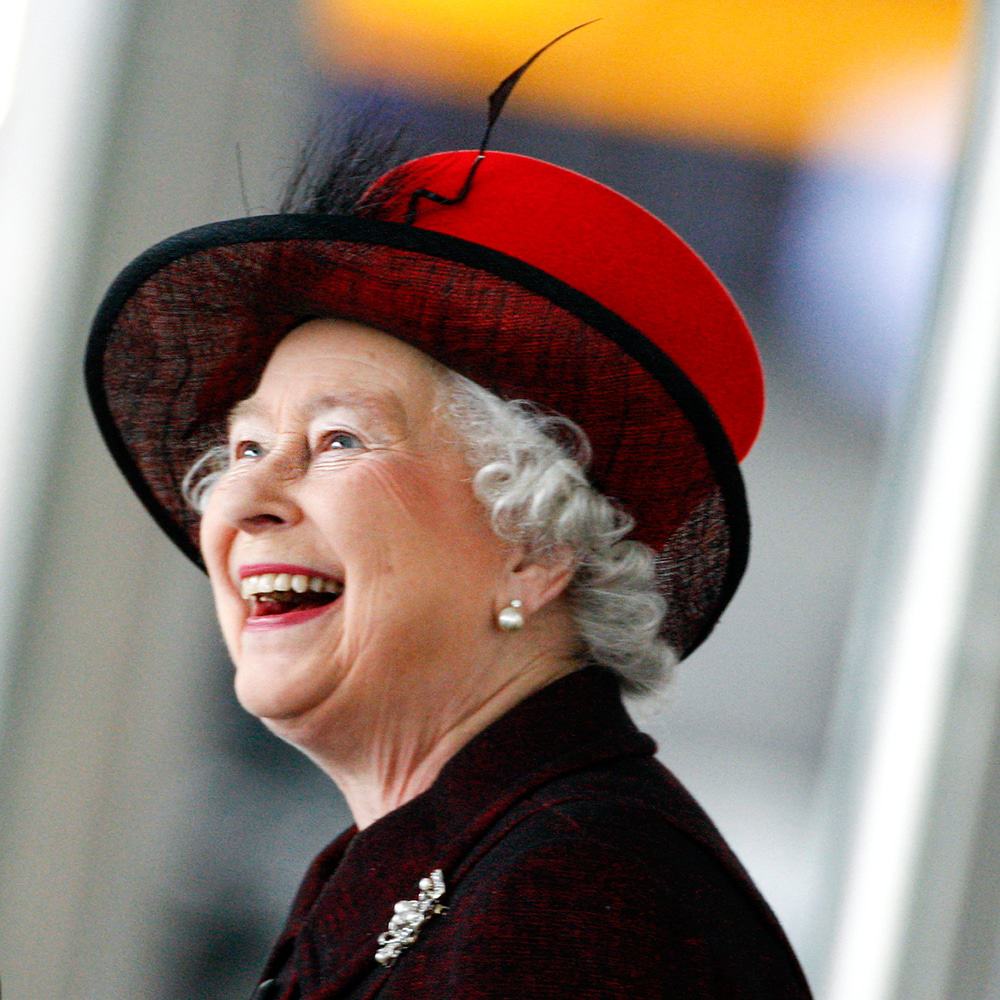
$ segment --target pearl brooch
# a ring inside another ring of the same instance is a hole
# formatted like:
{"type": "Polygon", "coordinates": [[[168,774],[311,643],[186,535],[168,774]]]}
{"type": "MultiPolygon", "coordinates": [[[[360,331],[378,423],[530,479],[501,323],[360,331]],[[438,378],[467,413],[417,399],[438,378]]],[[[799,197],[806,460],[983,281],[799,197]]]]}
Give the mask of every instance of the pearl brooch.
{"type": "Polygon", "coordinates": [[[447,908],[438,902],[446,890],[442,870],[435,870],[419,881],[417,898],[413,900],[401,900],[395,903],[393,916],[389,920],[388,929],[378,936],[379,947],[375,955],[375,960],[385,967],[390,967],[402,952],[415,942],[422,926],[432,915],[445,913],[447,908]]]}

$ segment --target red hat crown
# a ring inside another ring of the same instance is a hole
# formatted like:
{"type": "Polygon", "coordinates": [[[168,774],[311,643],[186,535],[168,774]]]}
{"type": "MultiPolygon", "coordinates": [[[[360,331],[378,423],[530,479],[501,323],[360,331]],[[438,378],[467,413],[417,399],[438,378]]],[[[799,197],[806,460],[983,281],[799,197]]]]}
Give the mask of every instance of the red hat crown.
{"type": "Polygon", "coordinates": [[[366,196],[378,204],[378,217],[469,241],[523,261],[581,291],[625,320],[672,360],[702,394],[718,418],[739,461],[749,452],[763,420],[764,384],[760,358],[748,327],[731,297],[701,258],[663,222],[627,197],[579,173],[531,157],[503,152],[450,151],[430,155],[401,165],[379,179],[366,196]],[[413,197],[419,191],[437,192],[442,202],[413,197]],[[462,191],[475,167],[474,178],[464,198],[453,200],[462,191]]]}

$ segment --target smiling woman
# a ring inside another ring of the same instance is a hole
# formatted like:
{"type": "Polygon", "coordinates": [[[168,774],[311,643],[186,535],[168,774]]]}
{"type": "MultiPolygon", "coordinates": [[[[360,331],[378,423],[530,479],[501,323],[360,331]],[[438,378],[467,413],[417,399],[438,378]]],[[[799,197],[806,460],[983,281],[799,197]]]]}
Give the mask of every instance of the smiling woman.
{"type": "Polygon", "coordinates": [[[445,761],[473,735],[533,691],[575,668],[568,610],[558,601],[572,571],[568,556],[527,563],[522,547],[503,542],[489,527],[485,510],[473,495],[470,469],[436,406],[438,374],[426,355],[390,336],[351,323],[315,320],[290,333],[272,355],[249,405],[240,404],[230,426],[230,462],[210,493],[202,518],[201,543],[224,635],[236,669],[236,691],[242,705],[323,767],[344,791],[360,829],[427,788],[445,761]],[[532,638],[507,636],[492,624],[505,605],[515,598],[535,621],[532,638]],[[292,573],[322,582],[325,591],[304,610],[290,594],[292,573]],[[241,588],[248,577],[256,577],[258,594],[246,599],[241,588]]]}
{"type": "Polygon", "coordinates": [[[667,770],[625,712],[620,691],[649,691],[706,637],[732,595],[746,563],[747,518],[738,463],[756,436],[763,403],[760,364],[741,315],[709,270],[668,228],[620,194],[545,162],[493,152],[440,154],[402,165],[338,204],[341,214],[287,213],[212,225],[173,237],[134,262],[111,288],[96,319],[86,366],[91,399],[109,447],[154,518],[209,575],[241,705],[315,762],[342,790],[356,820],[310,867],[254,996],[292,1000],[374,997],[804,998],[809,988],[774,916],[707,817],[667,770]]]}

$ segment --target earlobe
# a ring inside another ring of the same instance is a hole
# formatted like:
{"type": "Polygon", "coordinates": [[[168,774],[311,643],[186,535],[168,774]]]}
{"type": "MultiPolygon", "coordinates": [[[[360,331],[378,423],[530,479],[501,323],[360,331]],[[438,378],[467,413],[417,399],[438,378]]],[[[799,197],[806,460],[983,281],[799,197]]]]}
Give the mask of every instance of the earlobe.
{"type": "Polygon", "coordinates": [[[518,594],[523,606],[522,613],[530,615],[535,613],[557,598],[565,591],[572,579],[576,569],[576,559],[570,546],[558,546],[540,559],[532,561],[523,556],[510,573],[510,593],[518,594]]]}

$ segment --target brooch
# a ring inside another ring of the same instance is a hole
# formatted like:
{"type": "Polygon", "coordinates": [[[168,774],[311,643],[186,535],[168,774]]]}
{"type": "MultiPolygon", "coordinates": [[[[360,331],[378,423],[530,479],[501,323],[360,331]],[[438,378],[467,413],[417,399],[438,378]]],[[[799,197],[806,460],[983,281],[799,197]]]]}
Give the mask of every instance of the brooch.
{"type": "Polygon", "coordinates": [[[375,960],[385,967],[391,966],[401,952],[416,941],[421,927],[432,915],[445,913],[448,908],[438,902],[446,890],[442,870],[435,870],[420,880],[418,885],[419,891],[416,900],[401,900],[394,904],[394,913],[389,922],[388,929],[378,936],[379,947],[375,955],[375,960]]]}

